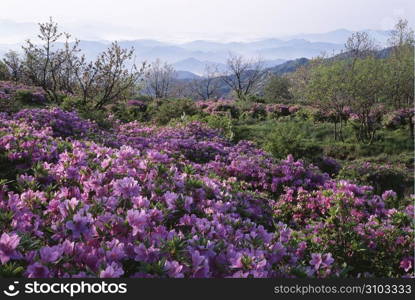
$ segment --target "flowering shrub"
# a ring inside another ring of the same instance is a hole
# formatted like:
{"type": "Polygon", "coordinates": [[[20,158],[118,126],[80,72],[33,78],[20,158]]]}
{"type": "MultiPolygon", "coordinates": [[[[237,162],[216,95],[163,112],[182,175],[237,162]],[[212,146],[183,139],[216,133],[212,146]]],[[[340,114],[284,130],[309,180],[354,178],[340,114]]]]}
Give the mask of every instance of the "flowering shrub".
{"type": "Polygon", "coordinates": [[[394,129],[407,125],[409,120],[413,120],[414,116],[414,110],[415,109],[412,108],[408,109],[402,109],[394,111],[391,112],[385,115],[383,119],[383,125],[387,128],[394,129]]]}
{"type": "Polygon", "coordinates": [[[330,157],[322,157],[317,163],[318,166],[320,170],[333,176],[333,175],[337,175],[341,169],[341,165],[334,159],[330,157]]]}
{"type": "Polygon", "coordinates": [[[110,131],[98,130],[94,123],[81,119],[75,114],[56,109],[46,110],[30,109],[12,115],[0,114],[0,195],[0,272],[1,276],[52,277],[293,277],[367,276],[392,277],[413,276],[413,206],[403,202],[393,208],[387,206],[396,195],[391,191],[379,196],[374,195],[371,187],[354,185],[346,181],[336,181],[312,166],[307,166],[289,156],[279,162],[250,142],[242,141],[235,145],[219,135],[217,131],[196,122],[170,127],[146,126],[137,122],[118,124],[110,131]]]}
{"type": "Polygon", "coordinates": [[[230,115],[230,117],[236,118],[238,117],[240,113],[239,109],[236,105],[236,102],[233,100],[221,99],[219,100],[200,101],[196,102],[198,106],[198,107],[208,114],[211,115],[226,115],[226,114],[230,115]]]}
{"type": "Polygon", "coordinates": [[[46,94],[41,87],[37,87],[29,86],[9,81],[0,81],[0,107],[4,109],[11,105],[16,103],[12,102],[17,102],[21,104],[37,105],[46,103],[46,94]]]}
{"type": "Polygon", "coordinates": [[[197,103],[198,107],[206,113],[210,115],[228,115],[233,118],[244,117],[248,117],[256,119],[261,119],[266,117],[271,118],[277,118],[285,116],[295,115],[301,108],[297,105],[271,104],[267,104],[251,102],[238,102],[234,100],[220,99],[221,100],[198,101],[197,103]]]}
{"type": "Polygon", "coordinates": [[[350,163],[340,171],[339,176],[341,178],[350,180],[360,184],[373,186],[376,193],[380,194],[387,190],[392,189],[398,193],[401,198],[407,191],[408,187],[413,188],[413,174],[408,174],[407,168],[403,165],[382,164],[369,162],[358,161],[354,163],[350,163]]]}

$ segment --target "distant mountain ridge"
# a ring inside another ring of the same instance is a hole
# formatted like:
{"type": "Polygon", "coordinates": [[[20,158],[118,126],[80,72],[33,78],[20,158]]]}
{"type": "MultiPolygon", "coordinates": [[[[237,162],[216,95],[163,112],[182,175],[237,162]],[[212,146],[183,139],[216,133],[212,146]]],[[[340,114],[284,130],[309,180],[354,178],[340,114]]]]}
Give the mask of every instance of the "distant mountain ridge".
{"type": "MultiPolygon", "coordinates": [[[[302,57],[304,58],[299,58],[294,60],[290,60],[276,66],[268,68],[267,71],[277,75],[283,75],[287,73],[295,72],[299,68],[309,63],[310,59],[302,57]]],[[[392,47],[388,47],[381,49],[374,52],[375,57],[380,59],[388,57],[392,51],[392,47]]],[[[325,59],[328,61],[342,60],[350,58],[350,52],[344,52],[325,59]]]]}
{"type": "MultiPolygon", "coordinates": [[[[221,73],[226,70],[226,63],[219,63],[212,61],[202,61],[192,57],[173,63],[173,67],[177,70],[184,70],[196,74],[200,76],[204,73],[207,66],[221,73]]],[[[287,60],[281,59],[276,59],[274,60],[263,60],[263,64],[265,68],[268,68],[276,66],[285,62],[287,60]]]]}
{"type": "MultiPolygon", "coordinates": [[[[285,37],[284,39],[288,40],[297,39],[304,39],[311,42],[325,42],[339,44],[344,44],[347,40],[353,33],[354,31],[349,30],[345,29],[339,29],[325,33],[298,34],[285,37]]],[[[383,46],[385,46],[389,37],[391,30],[376,30],[366,29],[361,31],[365,32],[383,46]]]]}
{"type": "MultiPolygon", "coordinates": [[[[135,58],[136,62],[145,61],[149,62],[160,59],[173,65],[177,71],[191,72],[196,75],[201,75],[206,65],[216,65],[219,71],[223,71],[229,54],[233,53],[247,57],[259,57],[264,61],[265,67],[270,68],[301,58],[311,59],[324,53],[332,56],[341,52],[347,39],[353,32],[346,29],[339,29],[325,33],[299,34],[281,38],[270,38],[247,42],[223,42],[200,40],[182,43],[172,43],[149,39],[122,40],[118,43],[123,47],[135,47],[135,58]]],[[[10,36],[16,36],[24,38],[35,37],[37,26],[33,23],[18,23],[10,21],[0,20],[0,37],[6,39],[10,36]]],[[[93,59],[108,47],[111,41],[99,40],[81,40],[80,47],[88,59],[93,59]]],[[[382,44],[386,43],[389,31],[373,30],[365,30],[382,44]]],[[[0,44],[0,57],[10,48],[16,50],[21,49],[19,44],[0,44]]],[[[193,76],[187,73],[181,74],[186,77],[193,76]]],[[[288,67],[283,65],[281,69],[288,67]]]]}

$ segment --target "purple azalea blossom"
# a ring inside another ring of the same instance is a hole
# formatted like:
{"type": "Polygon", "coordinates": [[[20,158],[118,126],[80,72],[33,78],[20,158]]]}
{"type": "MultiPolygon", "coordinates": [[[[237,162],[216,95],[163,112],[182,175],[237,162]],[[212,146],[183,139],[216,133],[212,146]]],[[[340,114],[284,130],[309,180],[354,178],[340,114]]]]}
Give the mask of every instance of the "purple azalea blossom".
{"type": "Polygon", "coordinates": [[[400,262],[400,267],[406,272],[408,272],[411,268],[412,270],[413,264],[413,258],[408,257],[404,259],[400,262]]]}
{"type": "Polygon", "coordinates": [[[145,210],[139,210],[141,211],[135,210],[129,210],[127,213],[127,220],[130,225],[133,229],[132,234],[135,235],[140,232],[144,231],[147,226],[148,218],[148,216],[145,210]]]}
{"type": "Polygon", "coordinates": [[[38,262],[35,262],[35,263],[28,266],[27,269],[26,274],[28,278],[49,278],[50,276],[50,272],[48,268],[48,267],[45,266],[38,262]]]}
{"type": "Polygon", "coordinates": [[[2,264],[6,263],[11,259],[17,256],[17,254],[16,249],[19,244],[20,240],[20,238],[17,234],[13,233],[11,234],[3,233],[0,238],[0,260],[2,264]]]}
{"type": "Polygon", "coordinates": [[[129,198],[133,197],[138,196],[141,189],[137,182],[134,178],[130,177],[125,177],[114,182],[114,194],[123,197],[129,198]]]}
{"type": "Polygon", "coordinates": [[[80,238],[81,235],[88,235],[91,231],[90,225],[93,221],[91,216],[89,213],[87,216],[83,216],[79,214],[76,214],[73,218],[73,220],[71,221],[66,222],[66,228],[72,231],[72,234],[74,238],[80,238]]]}
{"type": "Polygon", "coordinates": [[[56,261],[62,256],[64,249],[64,248],[58,245],[56,246],[54,246],[50,247],[46,246],[40,249],[39,251],[42,263],[52,263],[56,261]]]}
{"type": "Polygon", "coordinates": [[[100,278],[117,278],[121,277],[124,273],[124,272],[121,266],[114,262],[111,263],[111,264],[106,267],[106,269],[100,272],[100,278]]]}

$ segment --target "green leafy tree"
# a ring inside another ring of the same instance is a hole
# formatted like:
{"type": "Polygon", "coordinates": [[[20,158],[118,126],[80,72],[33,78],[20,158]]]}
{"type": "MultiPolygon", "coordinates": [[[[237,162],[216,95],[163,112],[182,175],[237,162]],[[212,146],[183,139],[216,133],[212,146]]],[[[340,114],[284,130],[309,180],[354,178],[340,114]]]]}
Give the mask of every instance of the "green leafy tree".
{"type": "Polygon", "coordinates": [[[382,59],[377,59],[373,57],[368,57],[363,59],[358,59],[355,64],[354,75],[348,84],[349,86],[349,95],[353,98],[350,102],[350,107],[357,118],[356,120],[358,124],[356,127],[358,140],[365,143],[372,143],[375,137],[376,132],[380,128],[382,115],[384,114],[385,94],[385,61],[382,59]]]}
{"type": "Polygon", "coordinates": [[[272,75],[268,80],[265,86],[265,95],[264,95],[267,102],[277,102],[275,103],[285,102],[292,99],[292,95],[290,91],[290,81],[285,77],[280,76],[272,75]]]}
{"type": "Polygon", "coordinates": [[[318,108],[327,118],[330,121],[334,123],[334,140],[342,140],[343,138],[342,130],[345,119],[344,114],[346,107],[351,103],[351,97],[349,89],[349,79],[347,74],[345,71],[346,65],[346,61],[335,61],[337,62],[322,63],[317,65],[311,70],[310,79],[306,88],[306,93],[308,98],[314,106],[318,108]]]}
{"type": "Polygon", "coordinates": [[[387,60],[387,66],[384,74],[387,76],[386,85],[386,93],[391,105],[396,109],[402,109],[406,111],[407,121],[409,125],[411,136],[413,139],[414,135],[413,113],[409,112],[413,110],[414,102],[414,32],[408,25],[408,21],[404,20],[400,20],[396,25],[390,36],[389,43],[392,48],[391,54],[387,60]]]}

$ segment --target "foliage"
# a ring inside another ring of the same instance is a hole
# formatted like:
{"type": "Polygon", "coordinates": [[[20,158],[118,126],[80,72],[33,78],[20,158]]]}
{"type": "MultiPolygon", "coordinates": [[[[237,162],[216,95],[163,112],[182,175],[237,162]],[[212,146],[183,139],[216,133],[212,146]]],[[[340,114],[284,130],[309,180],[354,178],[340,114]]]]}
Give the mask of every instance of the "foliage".
{"type": "Polygon", "coordinates": [[[150,104],[148,108],[148,112],[152,120],[158,124],[165,125],[170,121],[181,117],[187,115],[192,115],[197,114],[198,110],[195,104],[192,100],[186,99],[167,99],[161,100],[154,101],[150,104]]]}
{"type": "Polygon", "coordinates": [[[6,65],[1,61],[0,62],[0,80],[8,80],[10,75],[9,72],[9,71],[6,65]]]}
{"type": "Polygon", "coordinates": [[[400,198],[402,197],[410,191],[411,191],[414,183],[413,176],[407,172],[405,172],[406,168],[405,166],[385,164],[380,164],[357,160],[357,161],[348,164],[341,170],[338,176],[340,178],[347,179],[362,185],[368,185],[372,186],[377,194],[381,194],[388,190],[392,190],[396,192],[400,198]]]}
{"type": "MultiPolygon", "coordinates": [[[[234,126],[235,121],[231,118],[225,115],[217,115],[201,114],[197,114],[192,116],[187,115],[179,119],[181,120],[176,119],[176,122],[178,121],[185,124],[193,122],[201,122],[207,124],[211,128],[220,130],[221,134],[228,140],[233,141],[234,137],[235,137],[234,126]]],[[[171,122],[174,126],[175,122],[171,122]]]]}
{"type": "Polygon", "coordinates": [[[304,158],[312,161],[312,160],[322,154],[322,147],[311,139],[307,134],[310,129],[310,122],[277,122],[271,132],[267,138],[265,144],[265,149],[272,153],[275,157],[280,158],[286,157],[289,153],[296,158],[304,158]]]}
{"type": "Polygon", "coordinates": [[[292,97],[290,90],[290,82],[286,77],[282,77],[276,76],[274,75],[269,78],[265,86],[265,93],[264,98],[265,98],[267,102],[280,103],[282,103],[290,100],[292,97]]]}

